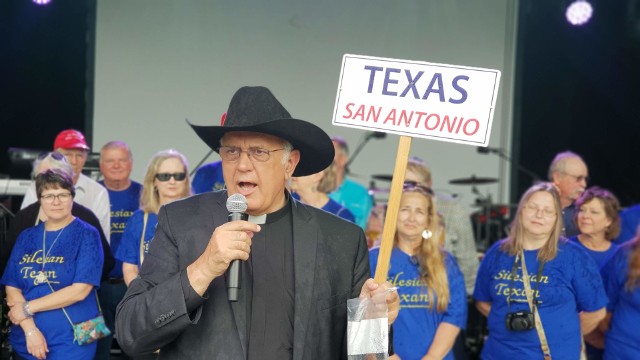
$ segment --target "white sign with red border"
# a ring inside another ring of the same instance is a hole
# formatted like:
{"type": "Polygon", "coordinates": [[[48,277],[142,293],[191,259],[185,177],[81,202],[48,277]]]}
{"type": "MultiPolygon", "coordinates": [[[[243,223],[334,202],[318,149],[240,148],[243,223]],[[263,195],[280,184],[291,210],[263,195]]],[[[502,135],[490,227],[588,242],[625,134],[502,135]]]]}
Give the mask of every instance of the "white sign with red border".
{"type": "Polygon", "coordinates": [[[488,146],[501,72],[497,70],[443,64],[345,54],[343,59],[332,123],[334,125],[422,138],[479,146],[488,146]]]}

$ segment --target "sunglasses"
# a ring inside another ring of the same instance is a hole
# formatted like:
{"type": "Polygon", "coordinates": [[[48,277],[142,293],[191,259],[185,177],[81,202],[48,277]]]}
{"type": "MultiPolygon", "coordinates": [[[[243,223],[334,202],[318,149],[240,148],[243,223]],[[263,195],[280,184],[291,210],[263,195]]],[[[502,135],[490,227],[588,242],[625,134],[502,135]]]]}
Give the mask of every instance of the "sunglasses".
{"type": "Polygon", "coordinates": [[[420,192],[426,195],[432,195],[434,194],[432,190],[428,187],[413,181],[406,181],[403,185],[403,191],[415,191],[420,192]]]}
{"type": "Polygon", "coordinates": [[[181,172],[179,173],[159,173],[155,175],[155,178],[160,181],[163,182],[169,181],[172,177],[177,181],[181,181],[185,180],[186,176],[186,172],[181,172]]]}
{"type": "Polygon", "coordinates": [[[40,154],[37,159],[39,160],[43,160],[48,157],[52,157],[54,159],[58,161],[62,161],[64,159],[64,155],[58,152],[46,152],[40,154]]]}

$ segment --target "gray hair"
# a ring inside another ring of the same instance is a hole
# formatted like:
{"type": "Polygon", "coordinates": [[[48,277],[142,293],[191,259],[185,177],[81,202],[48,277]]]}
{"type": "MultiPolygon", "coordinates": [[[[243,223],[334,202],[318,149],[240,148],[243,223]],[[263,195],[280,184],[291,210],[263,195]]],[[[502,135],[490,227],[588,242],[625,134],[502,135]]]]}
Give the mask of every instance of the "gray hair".
{"type": "Polygon", "coordinates": [[[131,150],[129,146],[126,142],[122,141],[110,141],[105,144],[101,149],[101,157],[103,151],[109,149],[123,149],[127,151],[130,160],[133,160],[133,158],[131,150]]]}
{"type": "Polygon", "coordinates": [[[565,171],[566,165],[567,160],[574,158],[584,162],[584,160],[577,154],[571,151],[565,151],[557,154],[554,158],[551,163],[549,167],[548,174],[548,180],[553,182],[553,174],[557,173],[561,173],[565,171]]]}
{"type": "Polygon", "coordinates": [[[49,165],[49,168],[54,169],[58,169],[69,175],[72,179],[74,176],[74,171],[71,165],[67,160],[65,156],[58,152],[49,152],[41,155],[34,161],[32,175],[34,178],[40,173],[39,168],[43,165],[49,165]]]}
{"type": "Polygon", "coordinates": [[[285,140],[282,140],[283,144],[282,145],[284,149],[283,152],[283,156],[281,162],[282,165],[285,165],[288,161],[291,153],[293,149],[293,147],[291,143],[285,140]]]}

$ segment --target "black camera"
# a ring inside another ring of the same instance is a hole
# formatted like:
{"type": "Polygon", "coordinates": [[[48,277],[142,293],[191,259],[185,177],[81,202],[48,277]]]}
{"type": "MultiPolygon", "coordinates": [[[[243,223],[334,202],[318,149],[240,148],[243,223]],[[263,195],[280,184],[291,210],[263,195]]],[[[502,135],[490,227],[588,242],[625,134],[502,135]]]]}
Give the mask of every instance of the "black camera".
{"type": "Polygon", "coordinates": [[[530,330],[535,328],[535,322],[533,313],[529,311],[519,311],[512,313],[507,313],[506,318],[506,328],[511,331],[525,331],[530,330]]]}

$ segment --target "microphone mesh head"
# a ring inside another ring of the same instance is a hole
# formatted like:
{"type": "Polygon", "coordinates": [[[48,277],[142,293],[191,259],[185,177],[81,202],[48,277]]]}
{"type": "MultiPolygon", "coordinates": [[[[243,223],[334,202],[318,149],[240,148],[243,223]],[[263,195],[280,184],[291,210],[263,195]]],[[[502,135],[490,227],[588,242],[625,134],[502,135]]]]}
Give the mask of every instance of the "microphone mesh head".
{"type": "Polygon", "coordinates": [[[237,193],[230,196],[227,200],[226,204],[227,210],[231,213],[243,213],[247,210],[248,204],[246,197],[239,193],[237,193]]]}

